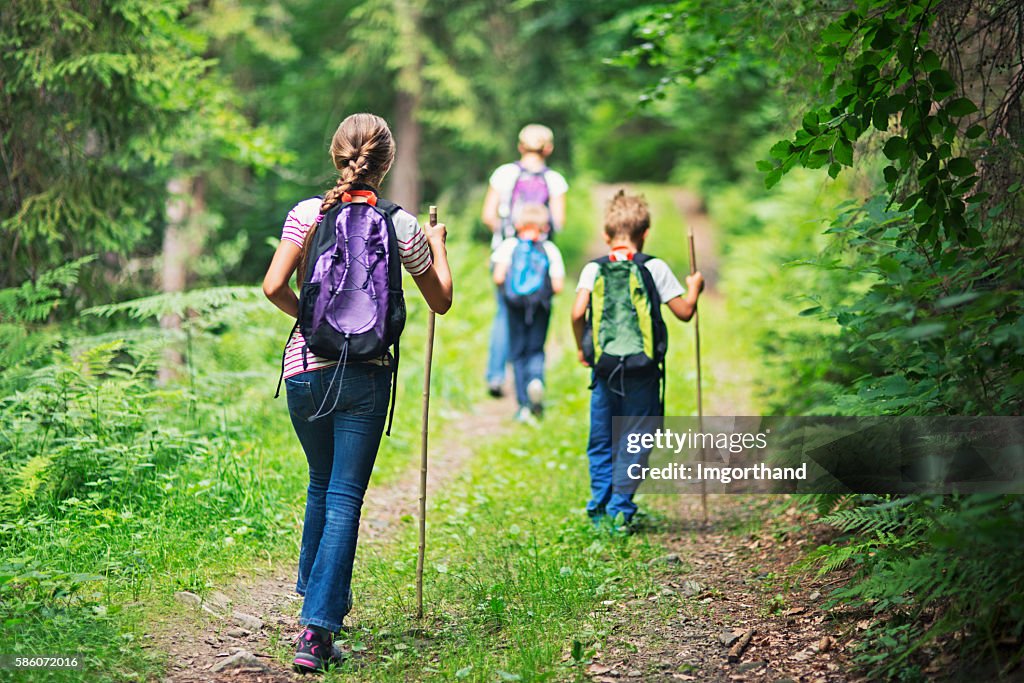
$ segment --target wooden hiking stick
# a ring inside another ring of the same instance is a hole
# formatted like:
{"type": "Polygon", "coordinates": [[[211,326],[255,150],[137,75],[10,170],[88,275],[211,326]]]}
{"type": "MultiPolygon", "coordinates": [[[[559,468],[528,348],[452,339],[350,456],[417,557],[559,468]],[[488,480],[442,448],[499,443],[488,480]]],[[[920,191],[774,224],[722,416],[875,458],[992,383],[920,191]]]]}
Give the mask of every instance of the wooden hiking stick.
{"type": "MultiPolygon", "coordinates": [[[[700,432],[703,433],[702,384],[699,323],[699,310],[695,307],[693,319],[695,335],[696,365],[697,402],[698,414],[698,423],[700,432]]],[[[693,227],[689,224],[688,231],[690,269],[691,276],[697,271],[693,227]]],[[[705,481],[702,477],[700,481],[703,524],[708,524],[708,511],[706,485],[705,481]]],[[[703,447],[700,454],[703,461],[703,447]]]]}
{"type": "MultiPolygon", "coordinates": [[[[419,506],[419,539],[417,564],[416,587],[417,618],[423,618],[423,581],[425,554],[426,528],[425,524],[428,462],[428,431],[430,387],[436,313],[429,309],[426,349],[422,412],[421,443],[421,460],[419,506]]],[[[437,207],[432,205],[429,208],[429,224],[434,227],[437,223],[437,207]]]]}

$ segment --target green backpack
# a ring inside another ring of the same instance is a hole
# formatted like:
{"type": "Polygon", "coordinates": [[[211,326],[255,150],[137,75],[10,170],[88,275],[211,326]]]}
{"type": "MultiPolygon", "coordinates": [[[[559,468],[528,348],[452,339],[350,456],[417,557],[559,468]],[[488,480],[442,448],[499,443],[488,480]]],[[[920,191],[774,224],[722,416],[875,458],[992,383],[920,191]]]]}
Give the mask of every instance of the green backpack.
{"type": "Polygon", "coordinates": [[[652,276],[645,264],[654,257],[637,252],[632,260],[613,261],[607,256],[594,260],[598,270],[587,311],[583,344],[584,357],[593,368],[597,377],[611,379],[619,373],[623,376],[651,372],[659,372],[663,396],[665,373],[664,362],[667,349],[667,329],[661,314],[661,301],[652,276]]]}

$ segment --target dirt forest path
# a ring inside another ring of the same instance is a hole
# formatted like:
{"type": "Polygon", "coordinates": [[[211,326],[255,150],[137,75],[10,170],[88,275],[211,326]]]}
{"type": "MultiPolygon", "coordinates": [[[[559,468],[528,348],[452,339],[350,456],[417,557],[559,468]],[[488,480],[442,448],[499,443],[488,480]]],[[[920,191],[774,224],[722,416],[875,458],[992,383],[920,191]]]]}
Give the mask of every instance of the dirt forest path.
{"type": "MultiPolygon", "coordinates": [[[[156,647],[168,653],[170,658],[164,681],[175,683],[206,683],[220,681],[255,683],[272,683],[303,680],[303,676],[278,662],[275,652],[299,634],[298,616],[302,599],[294,591],[297,557],[283,564],[255,569],[251,574],[239,574],[234,582],[215,590],[201,603],[191,594],[179,593],[175,596],[183,605],[181,621],[166,625],[153,636],[156,647]]],[[[428,499],[456,477],[474,453],[481,440],[492,438],[511,429],[515,402],[508,398],[477,403],[470,419],[450,420],[443,428],[431,430],[430,466],[428,470],[428,499]]],[[[366,496],[360,524],[360,553],[372,552],[373,547],[388,544],[408,518],[417,515],[420,477],[419,460],[418,456],[399,479],[390,484],[375,487],[372,480],[366,496]]]]}
{"type": "MultiPolygon", "coordinates": [[[[750,681],[780,683],[800,681],[851,681],[845,645],[850,635],[837,632],[828,614],[820,608],[830,587],[826,581],[804,578],[791,590],[787,590],[790,568],[806,544],[825,541],[780,497],[746,495],[709,495],[709,524],[704,527],[699,496],[648,496],[643,504],[656,510],[656,520],[641,531],[650,544],[664,548],[664,554],[651,565],[652,590],[625,603],[607,606],[612,632],[587,669],[590,679],[599,683],[626,681],[750,681]]],[[[725,298],[719,286],[721,242],[701,197],[686,188],[660,187],[648,200],[670,199],[683,226],[693,226],[699,267],[707,283],[701,306],[705,319],[726,315],[725,298]]],[[[705,377],[713,380],[717,392],[705,393],[705,415],[758,415],[749,377],[743,376],[744,368],[757,367],[757,358],[740,362],[715,348],[702,326],[705,377]]],[[[600,212],[621,185],[597,185],[593,198],[600,212]]],[[[686,239],[680,226],[654,214],[654,230],[668,229],[686,239]]],[[[597,243],[594,255],[603,251],[603,243],[597,243]]]]}

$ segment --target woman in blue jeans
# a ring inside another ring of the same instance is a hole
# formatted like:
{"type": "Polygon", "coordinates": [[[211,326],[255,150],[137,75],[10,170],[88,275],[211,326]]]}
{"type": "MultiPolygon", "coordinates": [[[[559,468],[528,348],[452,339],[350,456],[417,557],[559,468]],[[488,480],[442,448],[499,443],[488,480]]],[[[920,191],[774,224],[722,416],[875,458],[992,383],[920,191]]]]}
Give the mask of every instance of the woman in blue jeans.
{"type": "MultiPolygon", "coordinates": [[[[300,330],[295,328],[286,344],[282,367],[291,419],[309,466],[309,482],[296,585],[296,591],[304,597],[294,664],[301,671],[323,671],[338,656],[332,640],[352,606],[351,585],[361,508],[387,418],[393,376],[391,355],[338,366],[338,362],[310,353],[300,330]]],[[[301,287],[311,243],[323,216],[339,202],[377,204],[377,190],[393,162],[396,147],[385,120],[370,114],[355,114],[342,121],[332,140],[329,153],[338,172],[337,183],[320,198],[305,199],[290,211],[284,223],[282,238],[263,282],[264,293],[276,306],[294,319],[298,314],[298,297],[288,283],[297,269],[301,287]]],[[[392,214],[398,250],[386,258],[399,258],[432,310],[443,315],[451,307],[453,286],[445,248],[446,226],[420,226],[413,215],[401,210],[392,214]]]]}

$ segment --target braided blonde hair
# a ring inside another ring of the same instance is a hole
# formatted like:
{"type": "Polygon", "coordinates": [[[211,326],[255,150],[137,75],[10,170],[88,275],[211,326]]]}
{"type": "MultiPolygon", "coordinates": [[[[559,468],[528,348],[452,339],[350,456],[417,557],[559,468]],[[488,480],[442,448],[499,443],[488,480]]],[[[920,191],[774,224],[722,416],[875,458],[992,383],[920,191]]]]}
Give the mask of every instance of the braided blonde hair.
{"type": "Polygon", "coordinates": [[[319,212],[318,220],[307,233],[300,253],[297,276],[300,284],[305,276],[310,248],[322,217],[341,200],[343,194],[358,182],[378,188],[389,170],[395,158],[395,147],[391,131],[384,119],[374,114],[358,113],[349,116],[342,121],[332,139],[330,147],[331,158],[339,174],[334,186],[325,193],[319,212]]]}

